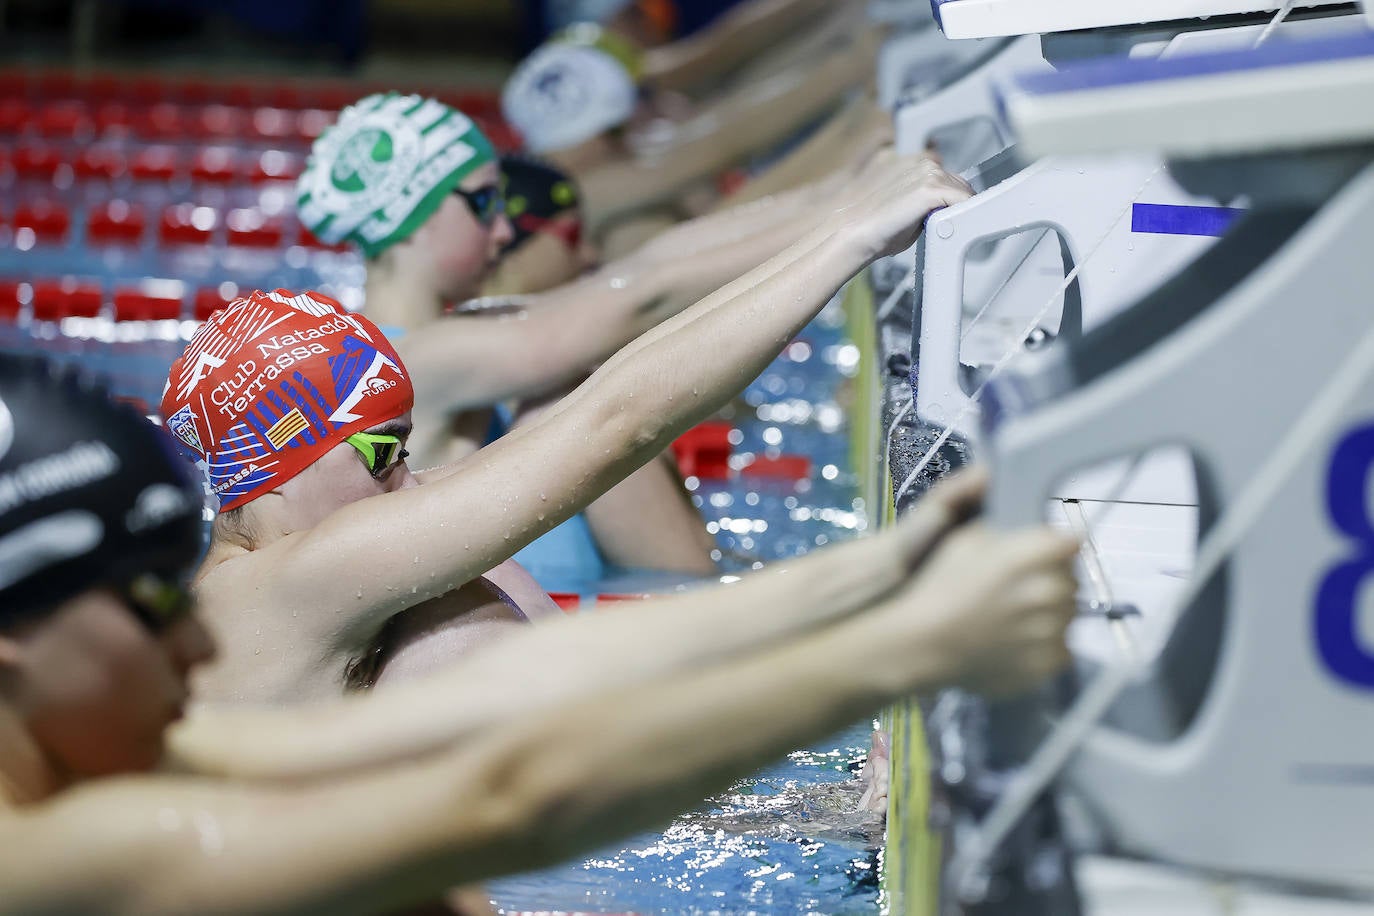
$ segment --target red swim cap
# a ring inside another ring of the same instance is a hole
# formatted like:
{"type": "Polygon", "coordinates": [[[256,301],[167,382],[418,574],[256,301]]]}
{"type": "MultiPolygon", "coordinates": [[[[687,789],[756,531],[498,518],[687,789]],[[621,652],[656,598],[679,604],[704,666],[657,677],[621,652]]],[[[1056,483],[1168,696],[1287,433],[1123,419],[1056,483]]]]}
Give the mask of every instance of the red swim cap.
{"type": "Polygon", "coordinates": [[[219,498],[221,511],[237,508],[291,479],[351,435],[406,413],[413,405],[413,387],[397,353],[374,324],[320,293],[277,290],[237,299],[210,317],[172,366],[161,406],[168,430],[204,464],[211,492],[219,498]]]}

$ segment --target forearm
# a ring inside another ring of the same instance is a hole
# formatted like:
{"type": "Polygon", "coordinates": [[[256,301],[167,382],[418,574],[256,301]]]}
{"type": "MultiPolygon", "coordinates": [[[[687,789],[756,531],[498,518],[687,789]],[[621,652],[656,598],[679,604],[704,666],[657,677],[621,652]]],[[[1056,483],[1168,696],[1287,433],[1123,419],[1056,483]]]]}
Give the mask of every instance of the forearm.
{"type": "Polygon", "coordinates": [[[834,0],[754,0],[734,8],[698,34],[646,52],[644,63],[644,79],[651,85],[669,90],[685,91],[719,78],[754,57],[761,49],[777,42],[780,37],[805,25],[827,9],[834,0]]]}
{"type": "Polygon", "coordinates": [[[671,265],[686,258],[716,251],[781,225],[810,217],[817,198],[816,189],[799,188],[760,199],[720,208],[711,213],[682,222],[663,232],[627,257],[641,263],[671,265]]]}
{"type": "Polygon", "coordinates": [[[587,220],[594,232],[625,213],[674,198],[689,182],[716,174],[762,150],[770,148],[838,104],[842,97],[866,78],[866,71],[856,63],[855,55],[836,53],[811,70],[788,72],[730,95],[677,129],[677,137],[666,148],[596,169],[578,178],[584,196],[587,220]]]}
{"type": "Polygon", "coordinates": [[[781,350],[870,259],[846,232],[823,227],[682,313],[649,330],[610,359],[564,403],[570,405],[590,397],[625,406],[616,416],[624,428],[628,465],[636,467],[665,448],[677,436],[727,402],[763,371],[781,350]]]}
{"type": "Polygon", "coordinates": [[[752,177],[737,191],[721,200],[717,207],[731,208],[788,192],[832,174],[851,159],[856,135],[863,131],[872,104],[866,99],[859,98],[846,105],[797,147],[759,175],[752,177]]]}
{"type": "Polygon", "coordinates": [[[671,162],[681,157],[699,163],[713,174],[765,149],[770,149],[838,105],[845,95],[868,79],[873,62],[860,60],[853,48],[833,52],[805,67],[795,68],[745,86],[724,95],[680,127],[658,158],[671,162]]]}

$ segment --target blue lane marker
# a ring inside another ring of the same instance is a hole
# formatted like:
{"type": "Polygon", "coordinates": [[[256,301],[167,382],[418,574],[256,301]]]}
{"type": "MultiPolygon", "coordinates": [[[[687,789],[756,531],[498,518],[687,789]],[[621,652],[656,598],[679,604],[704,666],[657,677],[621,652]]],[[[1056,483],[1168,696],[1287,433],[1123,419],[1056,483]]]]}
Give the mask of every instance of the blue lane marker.
{"type": "Polygon", "coordinates": [[[1144,233],[1219,237],[1225,233],[1236,219],[1246,211],[1234,208],[1135,203],[1132,209],[1132,232],[1144,233]]]}

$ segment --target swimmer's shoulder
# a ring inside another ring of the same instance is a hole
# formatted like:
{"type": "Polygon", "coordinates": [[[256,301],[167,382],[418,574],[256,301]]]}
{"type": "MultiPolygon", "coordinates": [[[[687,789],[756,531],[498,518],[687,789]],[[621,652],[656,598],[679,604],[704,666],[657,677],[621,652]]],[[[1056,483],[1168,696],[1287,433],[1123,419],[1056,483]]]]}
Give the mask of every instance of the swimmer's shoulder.
{"type": "Polygon", "coordinates": [[[284,557],[302,540],[302,533],[293,533],[281,537],[264,547],[251,549],[235,543],[214,542],[193,579],[193,588],[202,610],[212,610],[224,597],[231,597],[236,604],[241,602],[245,589],[261,592],[264,587],[272,584],[276,575],[284,574],[280,568],[284,557]]]}

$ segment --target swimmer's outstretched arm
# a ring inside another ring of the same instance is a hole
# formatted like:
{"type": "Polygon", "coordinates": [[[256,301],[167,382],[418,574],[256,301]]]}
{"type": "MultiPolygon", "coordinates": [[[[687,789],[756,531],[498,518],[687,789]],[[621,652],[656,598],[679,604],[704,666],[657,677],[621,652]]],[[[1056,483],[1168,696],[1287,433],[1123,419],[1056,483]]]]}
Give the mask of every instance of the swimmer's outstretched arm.
{"type": "Polygon", "coordinates": [[[720,78],[749,61],[788,35],[809,25],[833,5],[834,0],[749,0],[734,7],[696,33],[645,53],[642,72],[642,79],[653,87],[677,91],[688,91],[720,78]]]}
{"type": "Polygon", "coordinates": [[[858,166],[884,146],[891,145],[895,137],[891,115],[880,107],[871,95],[862,95],[851,100],[802,143],[759,175],[749,178],[740,189],[718,200],[717,208],[733,208],[752,201],[769,198],[781,192],[807,184],[836,171],[858,166]]]}
{"type": "Polygon", "coordinates": [[[672,440],[743,390],[851,277],[878,256],[912,245],[930,209],[966,198],[967,189],[928,160],[880,158],[865,176],[867,192],[796,245],[684,312],[655,327],[613,356],[586,382],[541,417],[478,452],[426,486],[396,490],[344,506],[308,530],[286,536],[241,558],[239,569],[256,584],[252,599],[259,608],[327,608],[329,613],[300,614],[298,639],[324,649],[326,659],[362,650],[388,618],[477,577],[577,511],[668,447],[672,440]]]}
{"type": "Polygon", "coordinates": [[[246,779],[294,779],[341,773],[402,761],[433,752],[508,721],[522,719],[583,696],[629,688],[640,681],[692,671],[761,649],[858,612],[896,590],[949,529],[977,511],[986,478],[980,470],[958,475],[930,492],[914,512],[886,532],[754,573],[725,588],[709,588],[552,622],[512,635],[432,677],[306,707],[263,710],[228,707],[199,708],[169,733],[170,764],[180,771],[246,779]]]}
{"type": "Polygon", "coordinates": [[[449,886],[551,864],[620,836],[657,825],[795,745],[814,740],[896,698],[955,682],[991,693],[1019,689],[1062,667],[1067,658],[1062,634],[1072,616],[1074,542],[1044,529],[1001,534],[971,523],[945,538],[918,575],[860,614],[774,647],[565,704],[539,715],[509,721],[461,745],[414,762],[344,779],[268,787],[185,777],[112,779],[62,793],[51,802],[0,820],[0,914],[70,912],[123,914],[204,913],[372,913],[432,899],[449,886]]]}
{"type": "Polygon", "coordinates": [[[873,60],[851,52],[834,52],[804,71],[783,74],[739,90],[708,107],[675,129],[675,138],[666,149],[645,154],[629,162],[617,161],[578,175],[588,224],[597,235],[605,224],[637,210],[673,199],[690,183],[714,175],[764,149],[768,149],[838,105],[847,92],[864,84],[871,75],[873,60]]]}

